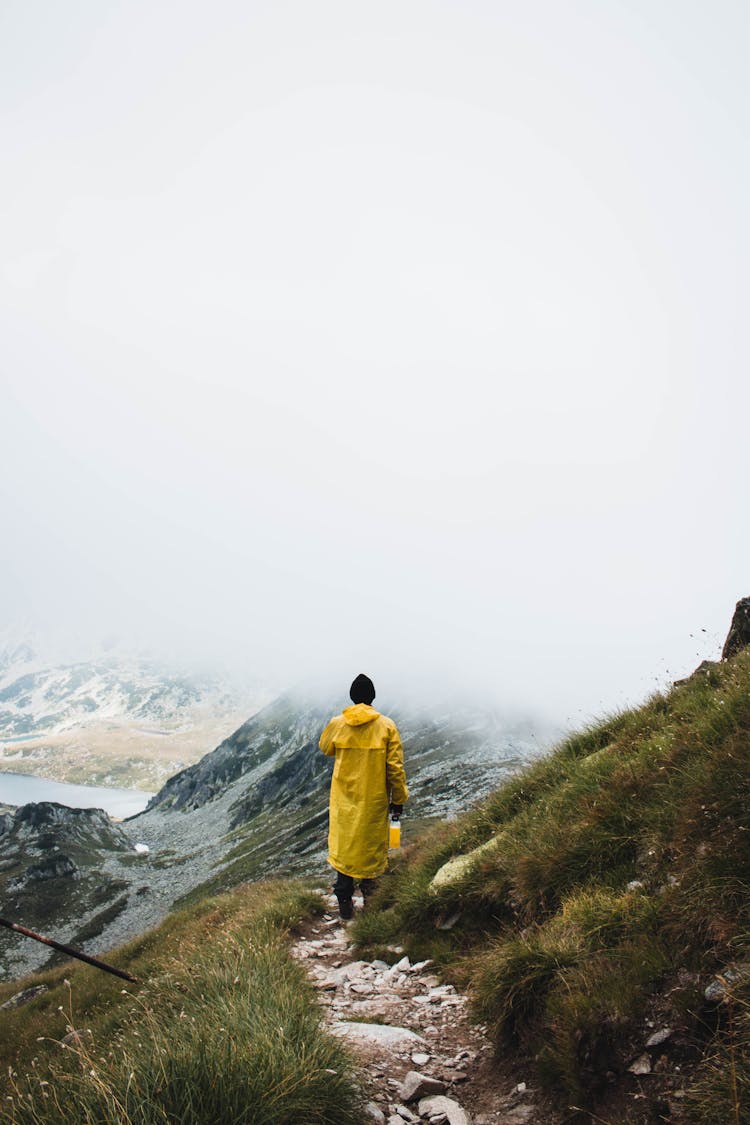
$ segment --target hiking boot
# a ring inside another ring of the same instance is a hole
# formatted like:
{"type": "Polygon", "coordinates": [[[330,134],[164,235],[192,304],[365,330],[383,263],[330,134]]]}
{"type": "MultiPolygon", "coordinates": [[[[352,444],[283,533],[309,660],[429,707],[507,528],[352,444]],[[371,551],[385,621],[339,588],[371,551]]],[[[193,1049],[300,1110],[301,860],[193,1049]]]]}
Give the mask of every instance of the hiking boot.
{"type": "Polygon", "coordinates": [[[350,920],[353,916],[353,903],[351,899],[339,899],[339,912],[342,920],[350,920]]]}

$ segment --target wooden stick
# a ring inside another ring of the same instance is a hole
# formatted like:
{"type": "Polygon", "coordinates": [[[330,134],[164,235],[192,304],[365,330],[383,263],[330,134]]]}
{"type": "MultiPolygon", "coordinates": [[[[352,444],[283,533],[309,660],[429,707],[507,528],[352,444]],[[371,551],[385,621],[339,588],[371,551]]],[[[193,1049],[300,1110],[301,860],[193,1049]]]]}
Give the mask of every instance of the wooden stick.
{"type": "Polygon", "coordinates": [[[25,927],[7,920],[0,917],[0,925],[15,932],[19,933],[49,946],[56,950],[85,962],[95,967],[110,973],[132,983],[138,983],[137,979],[124,971],[107,964],[100,960],[52,939],[41,935],[25,927]]]}

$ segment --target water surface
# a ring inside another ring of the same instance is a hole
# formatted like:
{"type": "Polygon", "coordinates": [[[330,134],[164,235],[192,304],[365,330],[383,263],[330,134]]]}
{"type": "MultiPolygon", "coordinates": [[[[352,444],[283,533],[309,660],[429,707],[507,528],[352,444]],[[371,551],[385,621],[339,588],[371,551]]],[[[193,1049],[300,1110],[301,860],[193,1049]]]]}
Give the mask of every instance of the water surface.
{"type": "Polygon", "coordinates": [[[70,784],[28,775],[0,772],[0,804],[19,806],[30,802],[53,801],[75,808],[102,808],[111,816],[122,818],[134,815],[143,810],[153,794],[138,790],[79,785],[70,784]]]}

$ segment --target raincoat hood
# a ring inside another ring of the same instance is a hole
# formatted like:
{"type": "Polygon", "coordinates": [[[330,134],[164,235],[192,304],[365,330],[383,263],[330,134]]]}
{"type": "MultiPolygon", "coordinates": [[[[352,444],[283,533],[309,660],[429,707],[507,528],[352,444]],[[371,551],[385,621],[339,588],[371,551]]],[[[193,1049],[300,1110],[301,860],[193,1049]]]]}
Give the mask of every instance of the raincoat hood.
{"type": "Polygon", "coordinates": [[[359,726],[370,722],[379,717],[379,713],[371,705],[360,703],[348,707],[342,711],[342,715],[347,725],[352,726],[359,726]]]}

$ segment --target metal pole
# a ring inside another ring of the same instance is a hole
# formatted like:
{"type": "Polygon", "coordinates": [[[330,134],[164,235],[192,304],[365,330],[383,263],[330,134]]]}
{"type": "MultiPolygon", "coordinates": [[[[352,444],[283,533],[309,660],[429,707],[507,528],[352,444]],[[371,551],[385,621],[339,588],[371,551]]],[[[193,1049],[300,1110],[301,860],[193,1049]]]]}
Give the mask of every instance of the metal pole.
{"type": "Polygon", "coordinates": [[[100,960],[52,939],[41,935],[25,927],[7,920],[0,917],[0,925],[10,930],[31,938],[65,954],[71,956],[132,983],[138,983],[137,979],[124,971],[107,964],[100,960]]]}

